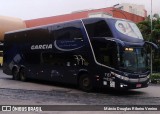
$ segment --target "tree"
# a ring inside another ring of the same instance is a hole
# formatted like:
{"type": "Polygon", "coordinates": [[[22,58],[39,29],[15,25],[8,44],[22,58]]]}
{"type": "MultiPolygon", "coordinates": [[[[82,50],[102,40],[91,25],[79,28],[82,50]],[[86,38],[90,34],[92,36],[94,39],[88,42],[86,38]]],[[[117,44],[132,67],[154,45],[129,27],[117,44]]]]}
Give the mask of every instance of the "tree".
{"type": "Polygon", "coordinates": [[[160,41],[160,19],[155,20],[153,21],[154,23],[154,27],[152,31],[151,36],[154,42],[159,45],[160,41]]]}
{"type": "Polygon", "coordinates": [[[150,41],[151,35],[151,24],[149,20],[144,20],[146,21],[143,21],[137,24],[143,36],[144,40],[150,41]]]}
{"type": "Polygon", "coordinates": [[[153,18],[158,19],[160,18],[159,14],[155,13],[153,16],[153,18]]]}
{"type": "MultiPolygon", "coordinates": [[[[144,40],[153,42],[156,43],[160,48],[160,18],[158,14],[154,14],[152,20],[152,32],[151,29],[151,22],[150,15],[143,21],[137,24],[143,36],[144,40]]],[[[153,66],[153,70],[157,72],[160,72],[160,58],[159,60],[160,56],[160,49],[159,47],[159,51],[154,54],[153,66]]]]}
{"type": "Polygon", "coordinates": [[[146,21],[143,21],[137,24],[143,36],[144,40],[151,41],[157,44],[159,44],[160,42],[160,18],[158,14],[154,14],[153,16],[152,25],[152,32],[151,29],[151,24],[150,15],[144,20],[146,21]]]}

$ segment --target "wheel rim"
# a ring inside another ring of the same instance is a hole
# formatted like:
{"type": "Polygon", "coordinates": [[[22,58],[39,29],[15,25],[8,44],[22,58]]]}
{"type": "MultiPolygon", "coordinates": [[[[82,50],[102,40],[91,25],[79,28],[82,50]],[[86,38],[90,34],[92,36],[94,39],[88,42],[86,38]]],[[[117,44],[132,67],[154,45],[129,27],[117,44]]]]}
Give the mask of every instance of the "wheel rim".
{"type": "Polygon", "coordinates": [[[82,75],[80,78],[79,82],[79,86],[81,90],[88,92],[90,92],[92,89],[92,83],[90,77],[87,75],[82,75]]]}
{"type": "Polygon", "coordinates": [[[14,69],[16,70],[13,70],[13,79],[18,79],[18,70],[14,69]]]}
{"type": "Polygon", "coordinates": [[[26,81],[26,78],[25,73],[22,69],[20,72],[20,77],[21,81],[26,81]]]}
{"type": "Polygon", "coordinates": [[[18,72],[16,71],[14,71],[13,74],[14,77],[17,77],[18,72]]]}
{"type": "Polygon", "coordinates": [[[84,78],[84,80],[82,82],[82,83],[84,87],[88,87],[90,85],[90,81],[88,77],[84,78]]]}
{"type": "Polygon", "coordinates": [[[25,79],[24,76],[23,70],[22,72],[21,70],[20,76],[22,81],[25,79]]]}

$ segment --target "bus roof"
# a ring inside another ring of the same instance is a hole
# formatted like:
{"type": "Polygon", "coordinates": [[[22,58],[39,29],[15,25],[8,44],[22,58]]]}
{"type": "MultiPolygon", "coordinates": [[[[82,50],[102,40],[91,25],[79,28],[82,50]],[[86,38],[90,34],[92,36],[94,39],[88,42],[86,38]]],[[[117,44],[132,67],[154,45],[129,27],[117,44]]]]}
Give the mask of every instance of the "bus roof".
{"type": "Polygon", "coordinates": [[[118,20],[129,21],[131,20],[127,20],[119,18],[108,18],[98,17],[95,17],[91,18],[85,18],[73,20],[63,22],[55,23],[48,24],[46,25],[38,26],[30,28],[26,28],[18,30],[17,30],[6,32],[4,33],[6,34],[18,32],[21,32],[35,29],[46,27],[50,26],[55,25],[66,23],[71,22],[85,20],[95,20],[99,19],[112,20],[118,20]]]}

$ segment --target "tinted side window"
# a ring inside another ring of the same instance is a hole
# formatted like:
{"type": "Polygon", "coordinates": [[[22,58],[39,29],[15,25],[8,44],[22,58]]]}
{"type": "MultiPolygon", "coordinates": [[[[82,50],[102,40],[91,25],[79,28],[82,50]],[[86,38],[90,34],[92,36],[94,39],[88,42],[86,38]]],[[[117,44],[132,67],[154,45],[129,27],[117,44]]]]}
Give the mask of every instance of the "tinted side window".
{"type": "Polygon", "coordinates": [[[88,66],[89,62],[88,64],[88,61],[85,56],[80,55],[76,55],[69,53],[60,53],[46,52],[47,53],[42,53],[41,56],[41,63],[44,64],[56,66],[81,66],[85,65],[83,66],[88,66]]]}
{"type": "Polygon", "coordinates": [[[55,31],[55,39],[60,40],[71,40],[82,39],[82,34],[80,29],[75,27],[65,27],[67,28],[63,28],[55,31]]]}
{"type": "Polygon", "coordinates": [[[112,37],[112,35],[111,31],[109,27],[106,23],[106,22],[102,20],[100,21],[99,21],[92,23],[85,24],[85,26],[89,35],[89,37],[112,37]]]}
{"type": "Polygon", "coordinates": [[[92,42],[95,55],[98,62],[107,66],[113,67],[116,68],[118,64],[117,57],[117,51],[112,51],[114,50],[118,50],[115,48],[117,48],[115,44],[113,43],[107,43],[99,42],[95,40],[95,41],[92,42]]]}
{"type": "Polygon", "coordinates": [[[58,25],[56,25],[50,28],[50,30],[51,38],[55,40],[75,40],[79,39],[81,40],[83,39],[83,35],[81,29],[82,24],[79,22],[74,22],[70,23],[66,23],[58,25]]]}
{"type": "Polygon", "coordinates": [[[47,42],[50,38],[49,30],[46,28],[39,28],[37,29],[29,30],[27,33],[27,37],[30,42],[35,43],[43,43],[47,42]]]}
{"type": "Polygon", "coordinates": [[[24,57],[25,57],[27,63],[34,64],[40,64],[40,53],[36,52],[31,52],[29,53],[24,53],[24,57]]]}
{"type": "Polygon", "coordinates": [[[41,63],[44,64],[56,66],[73,66],[75,63],[75,61],[72,55],[68,54],[58,53],[49,52],[45,53],[42,53],[41,56],[41,63]]]}

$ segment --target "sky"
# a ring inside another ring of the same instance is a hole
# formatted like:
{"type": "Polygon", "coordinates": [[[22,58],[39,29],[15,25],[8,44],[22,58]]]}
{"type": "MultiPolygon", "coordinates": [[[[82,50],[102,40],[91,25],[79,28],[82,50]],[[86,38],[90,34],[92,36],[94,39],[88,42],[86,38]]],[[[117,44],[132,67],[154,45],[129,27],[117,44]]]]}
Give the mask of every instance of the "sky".
{"type": "MultiPolygon", "coordinates": [[[[24,20],[28,20],[33,19],[47,17],[59,15],[61,15],[69,13],[76,11],[90,9],[97,9],[102,8],[111,7],[116,4],[125,3],[131,3],[140,5],[144,5],[149,15],[151,12],[151,0],[0,0],[0,16],[7,16],[16,17],[20,18],[24,20]]],[[[152,0],[152,8],[153,14],[156,13],[160,14],[160,0],[152,0]]]]}

